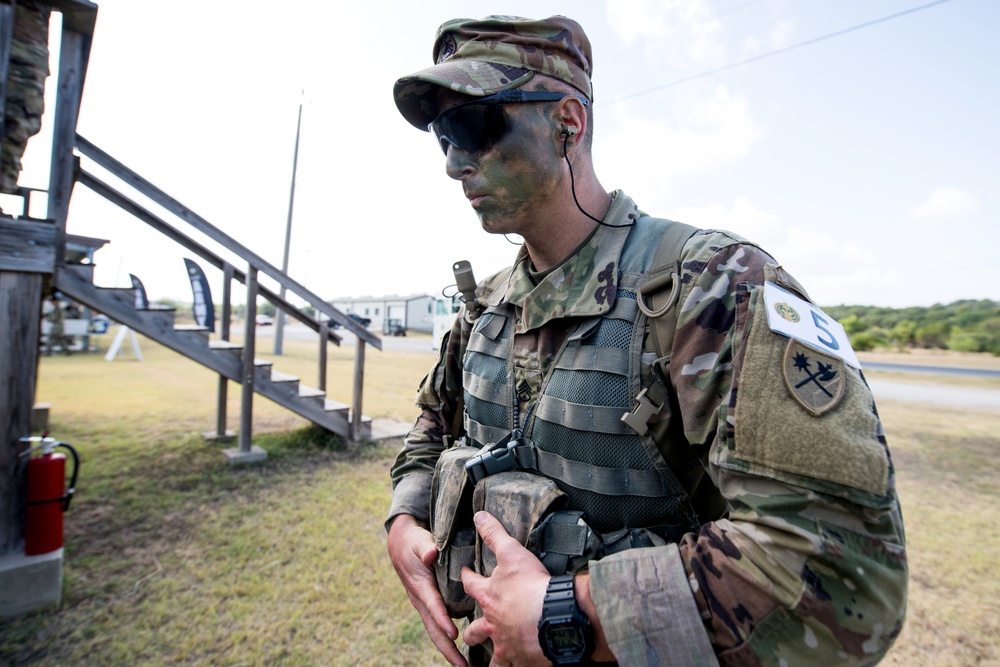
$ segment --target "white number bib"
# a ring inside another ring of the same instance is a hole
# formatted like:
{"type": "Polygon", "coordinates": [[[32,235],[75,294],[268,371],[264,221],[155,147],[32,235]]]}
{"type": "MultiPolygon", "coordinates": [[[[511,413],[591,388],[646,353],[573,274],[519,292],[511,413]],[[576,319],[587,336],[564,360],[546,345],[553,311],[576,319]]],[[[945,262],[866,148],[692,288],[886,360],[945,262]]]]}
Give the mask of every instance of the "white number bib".
{"type": "Polygon", "coordinates": [[[827,315],[819,308],[771,282],[764,282],[764,299],[767,312],[769,326],[773,331],[797,340],[824,353],[841,358],[846,363],[860,370],[861,365],[853,350],[843,327],[835,320],[827,315]]]}

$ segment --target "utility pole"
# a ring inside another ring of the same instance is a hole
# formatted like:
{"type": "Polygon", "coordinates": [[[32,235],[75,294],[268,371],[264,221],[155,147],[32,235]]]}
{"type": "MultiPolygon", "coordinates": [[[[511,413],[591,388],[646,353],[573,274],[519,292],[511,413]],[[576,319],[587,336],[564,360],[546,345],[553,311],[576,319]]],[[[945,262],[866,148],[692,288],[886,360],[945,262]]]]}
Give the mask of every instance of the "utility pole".
{"type": "MultiPolygon", "coordinates": [[[[285,241],[282,268],[282,272],[287,275],[288,271],[291,229],[292,225],[296,178],[303,102],[300,101],[297,126],[289,200],[285,241]]],[[[282,355],[283,333],[285,314],[281,307],[276,307],[276,314],[274,345],[274,355],[282,355]]],[[[287,289],[282,285],[278,295],[284,300],[287,289]]],[[[304,89],[301,94],[304,96],[304,89]]]]}

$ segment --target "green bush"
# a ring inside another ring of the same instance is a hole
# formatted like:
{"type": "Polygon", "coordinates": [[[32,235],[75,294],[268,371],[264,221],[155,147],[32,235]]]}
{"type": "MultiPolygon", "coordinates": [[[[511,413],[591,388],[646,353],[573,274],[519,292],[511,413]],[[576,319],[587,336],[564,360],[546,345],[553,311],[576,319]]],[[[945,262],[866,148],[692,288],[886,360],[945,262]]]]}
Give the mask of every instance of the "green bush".
{"type": "Polygon", "coordinates": [[[915,333],[915,339],[918,345],[925,348],[947,349],[947,342],[952,329],[946,322],[940,321],[934,321],[917,329],[915,333]]]}
{"type": "Polygon", "coordinates": [[[850,336],[849,337],[852,347],[856,351],[868,351],[874,349],[882,344],[877,336],[867,330],[850,336]]]}

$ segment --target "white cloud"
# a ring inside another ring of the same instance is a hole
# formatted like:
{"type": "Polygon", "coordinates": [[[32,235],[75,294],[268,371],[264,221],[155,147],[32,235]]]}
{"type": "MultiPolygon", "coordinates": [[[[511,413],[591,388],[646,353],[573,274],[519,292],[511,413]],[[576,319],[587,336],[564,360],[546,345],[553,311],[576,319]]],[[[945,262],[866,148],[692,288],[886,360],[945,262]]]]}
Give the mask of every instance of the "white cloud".
{"type": "Polygon", "coordinates": [[[596,122],[612,128],[600,134],[594,145],[595,162],[609,185],[628,184],[629,192],[647,207],[664,209],[675,178],[679,176],[698,175],[744,159],[763,132],[762,126],[752,117],[745,99],[728,91],[725,86],[718,86],[706,93],[702,88],[693,89],[675,97],[671,105],[660,108],[622,102],[604,111],[604,116],[596,122]]]}
{"type": "Polygon", "coordinates": [[[676,0],[665,2],[661,0],[618,0],[608,3],[607,14],[609,26],[626,45],[639,44],[643,46],[647,59],[676,76],[688,75],[706,68],[716,67],[726,62],[727,50],[722,39],[722,27],[719,21],[713,17],[713,10],[706,0],[676,0]]]}
{"type": "Polygon", "coordinates": [[[770,48],[777,49],[785,47],[789,45],[792,36],[795,31],[795,23],[788,21],[780,21],[775,27],[770,37],[770,48]]]}
{"type": "Polygon", "coordinates": [[[721,203],[714,203],[704,207],[678,207],[669,212],[667,217],[705,228],[711,228],[731,231],[767,247],[784,239],[785,233],[777,216],[763,211],[754,206],[747,197],[738,196],[730,208],[721,203]]]}
{"type": "Polygon", "coordinates": [[[917,218],[924,217],[941,217],[950,218],[962,216],[972,212],[979,207],[980,199],[971,193],[958,188],[950,187],[938,187],[931,194],[928,199],[913,208],[908,212],[908,216],[917,218]]]}
{"type": "Polygon", "coordinates": [[[905,283],[899,273],[877,264],[875,251],[854,242],[810,229],[794,226],[783,226],[778,216],[758,208],[746,196],[738,196],[731,205],[719,202],[700,207],[678,207],[668,210],[667,217],[705,228],[713,228],[727,230],[758,244],[800,281],[814,300],[823,306],[857,300],[847,295],[865,293],[884,302],[905,283]]]}

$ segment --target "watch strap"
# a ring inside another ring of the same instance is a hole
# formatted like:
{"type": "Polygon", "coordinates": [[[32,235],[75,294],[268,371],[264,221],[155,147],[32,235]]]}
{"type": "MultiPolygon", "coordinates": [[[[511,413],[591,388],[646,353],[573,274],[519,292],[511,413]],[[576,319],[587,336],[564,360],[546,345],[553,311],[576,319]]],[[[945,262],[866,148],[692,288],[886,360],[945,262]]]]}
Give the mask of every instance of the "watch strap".
{"type": "Polygon", "coordinates": [[[551,577],[546,590],[539,622],[539,640],[541,648],[546,657],[556,665],[582,665],[589,664],[589,657],[593,649],[593,632],[588,618],[580,609],[575,599],[574,574],[565,574],[551,577]],[[583,651],[578,655],[558,655],[551,653],[544,634],[550,622],[571,620],[578,628],[583,640],[583,651]]]}

